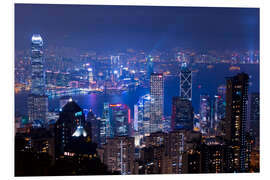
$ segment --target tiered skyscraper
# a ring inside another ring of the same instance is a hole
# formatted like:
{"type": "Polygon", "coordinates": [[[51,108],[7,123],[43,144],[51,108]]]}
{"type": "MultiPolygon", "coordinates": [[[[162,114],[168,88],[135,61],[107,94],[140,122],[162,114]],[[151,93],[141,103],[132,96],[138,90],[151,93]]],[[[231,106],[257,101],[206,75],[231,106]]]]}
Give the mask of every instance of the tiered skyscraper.
{"type": "Polygon", "coordinates": [[[233,153],[233,163],[234,171],[239,172],[245,172],[247,167],[246,156],[246,125],[247,121],[248,89],[249,75],[242,73],[227,79],[226,96],[226,110],[225,139],[232,145],[233,153]]]}
{"type": "Polygon", "coordinates": [[[150,95],[151,99],[150,108],[150,133],[156,132],[162,130],[161,125],[162,127],[162,122],[164,107],[164,79],[163,74],[159,73],[153,73],[152,75],[151,73],[150,84],[150,95]]]}
{"type": "Polygon", "coordinates": [[[181,66],[180,75],[180,93],[178,97],[173,97],[172,106],[172,110],[171,129],[174,130],[178,130],[182,129],[191,130],[193,129],[193,110],[191,102],[192,98],[192,73],[188,67],[186,62],[183,62],[181,66]]]}
{"type": "Polygon", "coordinates": [[[46,117],[48,110],[48,98],[45,94],[45,78],[44,67],[43,46],[43,41],[40,35],[35,33],[32,37],[31,42],[32,42],[31,47],[31,72],[32,70],[31,77],[32,82],[31,89],[31,93],[28,97],[28,110],[29,122],[32,122],[36,120],[40,121],[44,123],[47,119],[46,117]]]}

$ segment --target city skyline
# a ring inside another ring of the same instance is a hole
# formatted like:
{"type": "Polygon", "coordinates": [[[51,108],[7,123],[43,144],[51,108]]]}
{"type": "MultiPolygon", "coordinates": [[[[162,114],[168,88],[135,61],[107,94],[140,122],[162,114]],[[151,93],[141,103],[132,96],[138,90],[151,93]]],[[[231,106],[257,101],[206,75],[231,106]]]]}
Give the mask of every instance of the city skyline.
{"type": "MultiPolygon", "coordinates": [[[[260,81],[259,72],[260,68],[259,33],[258,8],[212,8],[168,7],[88,6],[46,5],[30,5],[16,4],[16,8],[26,10],[29,8],[40,9],[39,23],[32,21],[38,32],[32,33],[32,39],[25,40],[31,44],[28,50],[16,51],[18,47],[25,43],[15,46],[15,176],[58,175],[169,174],[208,173],[247,173],[260,172],[260,112],[260,81]],[[181,25],[185,24],[187,28],[179,34],[188,37],[183,42],[184,47],[178,48],[179,43],[174,33],[179,31],[179,23],[175,31],[165,32],[161,24],[164,20],[171,24],[177,17],[183,15],[188,16],[183,22],[179,21],[181,25]],[[80,27],[80,21],[75,28],[71,22],[77,18],[76,12],[84,18],[90,16],[95,19],[96,30],[83,29],[79,38],[75,33],[80,27]],[[98,28],[103,28],[104,37],[98,41],[92,40],[96,48],[91,49],[91,44],[84,46],[87,50],[78,45],[85,32],[99,36],[98,28]],[[60,11],[64,13],[74,7],[74,15],[69,23],[60,19],[49,19],[52,14],[60,11]],[[56,37],[60,27],[51,25],[59,20],[62,22],[62,26],[70,27],[70,36],[64,30],[60,36],[74,37],[76,41],[61,41],[62,37],[56,37]],[[134,31],[133,26],[145,27],[135,33],[136,40],[145,39],[139,44],[129,38],[125,38],[124,30],[115,32],[123,27],[123,22],[129,33],[134,31]],[[185,41],[195,34],[202,37],[188,43],[194,44],[191,49],[185,41]],[[216,23],[215,35],[203,25],[216,23]],[[40,24],[47,24],[48,36],[41,33],[40,24]],[[157,27],[153,36],[145,37],[149,32],[148,28],[157,27]],[[42,15],[51,6],[55,7],[47,18],[42,15]],[[232,25],[239,25],[239,31],[226,27],[228,23],[232,25]],[[134,43],[138,48],[128,46],[121,38],[134,43]],[[110,19],[114,22],[111,26],[112,31],[104,26],[110,19]],[[199,15],[212,18],[199,23],[199,15]],[[249,34],[241,30],[240,26],[250,28],[249,34]],[[102,11],[83,12],[88,8],[102,11]],[[67,48],[70,42],[76,48],[67,48]],[[111,40],[118,43],[113,45],[107,42],[111,40]],[[131,16],[119,17],[127,12],[131,16]],[[140,23],[137,19],[142,17],[146,18],[140,23]],[[226,21],[215,23],[224,17],[226,21]],[[206,39],[214,39],[202,45],[206,39]],[[224,42],[223,46],[215,46],[220,42],[224,42]],[[51,27],[57,30],[52,35],[51,27]],[[162,39],[156,41],[156,34],[162,39]],[[143,10],[143,15],[135,14],[143,10]],[[82,8],[81,12],[76,11],[78,7],[82,8]],[[150,19],[153,24],[146,25],[150,19]],[[216,13],[220,14],[216,17],[211,16],[216,13]],[[49,46],[60,46],[54,49],[49,46]],[[191,16],[194,21],[188,21],[191,16]],[[114,15],[108,19],[110,13],[114,15]],[[51,37],[55,41],[48,41],[51,37]],[[105,21],[96,21],[100,18],[105,21]],[[126,21],[130,18],[135,21],[126,21]],[[171,43],[170,38],[175,39],[171,43]],[[108,49],[106,45],[113,47],[108,49]]],[[[15,34],[16,43],[27,36],[22,35],[17,39],[18,34],[23,33],[18,25],[15,34]]],[[[24,15],[30,19],[28,13],[24,15]]],[[[15,12],[22,13],[20,9],[15,12]]],[[[17,14],[15,19],[20,19],[17,14]]]]}

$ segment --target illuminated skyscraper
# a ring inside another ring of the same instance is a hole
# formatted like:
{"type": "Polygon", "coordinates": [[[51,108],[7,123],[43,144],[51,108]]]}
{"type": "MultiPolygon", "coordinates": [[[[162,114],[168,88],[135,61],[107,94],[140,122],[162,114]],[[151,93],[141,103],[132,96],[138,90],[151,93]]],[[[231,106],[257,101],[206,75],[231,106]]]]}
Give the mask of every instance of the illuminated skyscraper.
{"type": "Polygon", "coordinates": [[[151,99],[150,108],[150,133],[151,133],[163,130],[162,129],[162,122],[164,107],[164,79],[163,74],[157,73],[153,73],[152,75],[151,73],[150,84],[150,95],[151,99]]]}
{"type": "Polygon", "coordinates": [[[89,89],[91,89],[91,86],[94,81],[93,76],[93,72],[92,68],[88,68],[89,76],[88,74],[89,85],[89,89]]]}
{"type": "Polygon", "coordinates": [[[31,93],[28,97],[28,110],[29,122],[40,121],[44,123],[46,123],[47,119],[48,107],[48,98],[45,94],[45,74],[44,69],[43,48],[43,41],[40,35],[35,33],[32,37],[31,42],[31,78],[32,82],[31,89],[31,93]]]}
{"type": "Polygon", "coordinates": [[[134,121],[138,125],[134,126],[136,131],[138,131],[140,135],[150,134],[150,94],[146,94],[140,98],[138,102],[134,107],[134,121]]]}
{"type": "Polygon", "coordinates": [[[200,123],[201,133],[206,135],[207,134],[209,133],[211,125],[211,103],[209,95],[200,95],[200,123]]]}
{"type": "Polygon", "coordinates": [[[109,105],[110,111],[110,118],[111,130],[113,137],[120,136],[129,136],[131,129],[131,123],[130,114],[130,110],[128,106],[124,104],[111,104],[109,105]]]}
{"type": "Polygon", "coordinates": [[[211,127],[213,130],[216,136],[217,135],[221,135],[221,130],[220,125],[221,127],[221,122],[225,116],[225,107],[224,102],[221,96],[217,95],[214,96],[213,107],[212,105],[213,109],[213,113],[211,123],[211,127]]]}
{"type": "Polygon", "coordinates": [[[225,139],[232,144],[233,148],[233,164],[235,172],[245,172],[247,167],[246,160],[246,131],[248,100],[248,85],[249,77],[246,73],[241,73],[231,78],[227,78],[226,97],[226,114],[225,135],[225,139]]]}
{"type": "Polygon", "coordinates": [[[187,99],[183,99],[180,97],[173,97],[172,104],[172,117],[171,126],[172,130],[192,130],[193,128],[193,110],[192,106],[191,101],[187,99]]]}
{"type": "Polygon", "coordinates": [[[191,102],[192,98],[192,74],[191,70],[187,67],[187,63],[185,62],[183,62],[181,66],[180,75],[180,97],[186,99],[190,100],[191,102]]]}
{"type": "Polygon", "coordinates": [[[44,95],[45,93],[45,76],[44,67],[43,48],[43,41],[40,35],[39,34],[35,34],[32,36],[31,53],[31,66],[32,70],[31,79],[32,80],[31,93],[35,95],[44,95]]]}
{"type": "Polygon", "coordinates": [[[106,143],[106,139],[110,137],[112,137],[111,126],[110,121],[109,104],[110,103],[104,103],[103,110],[103,114],[101,119],[100,120],[100,133],[99,138],[100,136],[100,142],[101,144],[105,144],[106,143]]]}

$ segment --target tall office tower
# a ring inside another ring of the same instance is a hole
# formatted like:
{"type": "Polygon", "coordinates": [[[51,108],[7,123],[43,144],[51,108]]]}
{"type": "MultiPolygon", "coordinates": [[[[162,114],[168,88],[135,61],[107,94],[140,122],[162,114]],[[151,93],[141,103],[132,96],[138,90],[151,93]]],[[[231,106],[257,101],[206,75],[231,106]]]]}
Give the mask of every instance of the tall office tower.
{"type": "Polygon", "coordinates": [[[147,75],[147,79],[150,79],[152,73],[154,73],[153,62],[153,57],[150,55],[146,57],[146,63],[147,75]]]}
{"type": "Polygon", "coordinates": [[[88,68],[88,72],[89,72],[88,76],[89,84],[89,89],[91,89],[91,86],[94,81],[93,76],[93,69],[92,68],[88,68]]]}
{"type": "Polygon", "coordinates": [[[225,139],[232,144],[233,148],[233,156],[234,170],[237,172],[246,172],[246,162],[245,164],[246,156],[246,128],[247,118],[248,92],[248,88],[249,76],[244,73],[239,73],[238,75],[228,78],[227,77],[226,100],[226,114],[225,135],[225,139]]]}
{"type": "Polygon", "coordinates": [[[138,131],[139,135],[145,135],[150,133],[150,94],[147,94],[141,97],[140,98],[138,102],[134,107],[134,122],[137,122],[137,126],[135,129],[138,131]],[[136,109],[135,107],[136,105],[136,109]]]}
{"type": "Polygon", "coordinates": [[[97,119],[100,121],[100,128],[99,132],[100,132],[99,136],[100,140],[100,144],[102,145],[106,143],[106,138],[107,140],[106,133],[106,119],[102,118],[97,119]]]}
{"type": "Polygon", "coordinates": [[[63,107],[58,120],[56,123],[56,132],[55,136],[56,140],[56,153],[58,157],[62,155],[65,151],[66,145],[71,142],[72,137],[81,137],[79,136],[87,137],[87,134],[84,128],[85,126],[85,117],[83,113],[83,111],[74,101],[70,101],[63,107]]]}
{"type": "Polygon", "coordinates": [[[112,137],[111,127],[110,120],[109,103],[104,103],[103,110],[102,118],[100,120],[100,142],[101,144],[105,144],[106,143],[106,139],[110,137],[112,137]]]}
{"type": "Polygon", "coordinates": [[[110,118],[111,130],[113,137],[120,136],[129,136],[131,132],[131,123],[130,114],[130,110],[128,106],[124,104],[111,104],[109,105],[110,111],[110,118]]]}
{"type": "Polygon", "coordinates": [[[222,121],[225,117],[226,106],[225,105],[224,99],[219,95],[215,95],[214,97],[213,104],[212,109],[213,107],[213,113],[211,123],[211,128],[213,129],[214,133],[216,136],[220,136],[222,133],[222,121]]]}
{"type": "Polygon", "coordinates": [[[47,122],[48,104],[48,98],[45,94],[45,75],[44,70],[43,49],[43,41],[40,35],[35,33],[32,37],[31,52],[31,72],[32,70],[31,77],[32,82],[31,89],[31,93],[28,97],[28,110],[29,122],[31,123],[37,120],[42,122],[45,123],[47,122]]]}
{"type": "Polygon", "coordinates": [[[88,121],[91,125],[91,134],[92,142],[97,143],[95,144],[99,144],[100,140],[99,141],[100,131],[100,124],[99,124],[100,122],[94,114],[92,110],[90,109],[87,115],[87,123],[88,121]]]}
{"type": "Polygon", "coordinates": [[[211,119],[211,103],[209,95],[200,95],[200,123],[201,133],[205,135],[208,135],[210,133],[211,119]]]}
{"type": "Polygon", "coordinates": [[[151,96],[150,105],[150,133],[151,133],[163,130],[162,129],[162,122],[164,107],[164,79],[163,74],[157,73],[153,73],[152,75],[151,73],[150,84],[150,98],[151,96]]]}
{"type": "Polygon", "coordinates": [[[112,80],[115,81],[117,77],[118,79],[120,75],[120,56],[111,56],[111,72],[112,80]]]}
{"type": "Polygon", "coordinates": [[[249,107],[249,129],[251,133],[255,138],[255,146],[258,147],[259,147],[259,143],[260,125],[260,100],[259,93],[251,93],[250,95],[249,102],[250,100],[249,107]]]}
{"type": "Polygon", "coordinates": [[[31,77],[32,82],[31,89],[31,94],[38,95],[44,95],[45,93],[45,76],[44,67],[43,48],[43,41],[40,35],[39,34],[35,34],[32,36],[31,53],[31,66],[32,70],[31,77]]]}
{"type": "Polygon", "coordinates": [[[183,62],[181,66],[180,75],[180,97],[183,98],[187,99],[191,101],[192,99],[192,73],[191,71],[187,66],[186,62],[183,62]]]}
{"type": "Polygon", "coordinates": [[[192,105],[190,100],[181,98],[182,97],[173,97],[172,104],[172,112],[171,125],[171,129],[174,130],[179,130],[183,129],[188,130],[193,130],[193,110],[192,105]]]}
{"type": "Polygon", "coordinates": [[[135,162],[134,153],[135,155],[134,138],[132,137],[115,137],[113,138],[109,138],[104,146],[104,162],[107,166],[109,171],[112,172],[119,172],[123,175],[132,174],[134,174],[134,160],[135,162]]]}

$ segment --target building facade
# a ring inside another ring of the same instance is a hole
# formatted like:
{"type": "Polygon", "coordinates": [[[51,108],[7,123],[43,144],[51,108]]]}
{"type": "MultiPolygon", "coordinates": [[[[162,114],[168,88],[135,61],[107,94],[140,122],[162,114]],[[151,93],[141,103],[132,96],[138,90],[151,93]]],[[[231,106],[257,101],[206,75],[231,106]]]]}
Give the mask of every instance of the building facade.
{"type": "Polygon", "coordinates": [[[157,73],[153,73],[155,74],[151,74],[150,83],[150,98],[151,96],[150,105],[150,131],[151,133],[159,131],[163,130],[162,129],[162,121],[164,109],[164,79],[163,74],[157,73]]]}
{"type": "Polygon", "coordinates": [[[232,145],[234,150],[233,153],[233,161],[234,171],[239,172],[245,172],[247,168],[246,159],[246,127],[247,119],[248,97],[248,87],[249,77],[246,73],[241,73],[237,75],[229,78],[227,78],[226,97],[226,115],[225,136],[225,140],[232,145]]]}
{"type": "Polygon", "coordinates": [[[192,74],[191,70],[187,67],[187,63],[185,62],[183,62],[181,66],[180,75],[180,97],[186,99],[190,100],[191,102],[192,98],[192,74]]]}
{"type": "Polygon", "coordinates": [[[172,104],[172,113],[171,126],[172,130],[182,130],[180,129],[192,130],[193,128],[193,110],[192,105],[190,100],[181,98],[182,97],[173,97],[172,104]]]}
{"type": "Polygon", "coordinates": [[[48,97],[47,97],[45,92],[46,88],[45,83],[44,61],[43,52],[43,41],[40,35],[35,33],[32,37],[31,42],[31,92],[29,96],[28,97],[28,110],[29,122],[32,123],[35,121],[39,121],[42,123],[47,123],[48,103],[48,97]]]}

